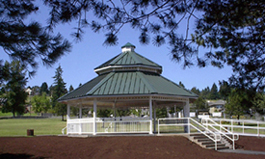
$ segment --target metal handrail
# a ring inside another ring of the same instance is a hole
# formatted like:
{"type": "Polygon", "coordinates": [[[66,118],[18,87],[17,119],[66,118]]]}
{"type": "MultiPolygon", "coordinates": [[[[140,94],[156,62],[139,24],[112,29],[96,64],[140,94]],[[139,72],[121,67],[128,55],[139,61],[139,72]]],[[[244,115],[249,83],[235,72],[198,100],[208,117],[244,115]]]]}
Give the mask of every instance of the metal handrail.
{"type": "Polygon", "coordinates": [[[205,132],[202,131],[195,126],[193,125],[189,122],[191,126],[206,136],[214,142],[215,142],[215,150],[217,150],[217,142],[220,141],[221,141],[221,137],[220,134],[217,134],[201,124],[195,120],[191,118],[189,119],[191,120],[202,127],[206,129],[206,131],[206,132],[205,132]],[[209,133],[209,132],[215,136],[215,138],[214,139],[206,133],[207,132],[209,133]]]}
{"type": "MultiPolygon", "coordinates": [[[[169,124],[171,125],[182,125],[191,126],[201,133],[203,134],[215,143],[215,150],[217,150],[217,142],[221,140],[221,135],[214,132],[209,129],[200,123],[193,119],[188,117],[184,118],[162,118],[158,119],[158,134],[160,134],[160,125],[161,127],[160,121],[163,120],[171,120],[184,119],[188,119],[188,124],[169,124]],[[204,129],[206,131],[203,131],[191,123],[190,121],[194,122],[195,123],[204,129]],[[215,137],[214,138],[207,134],[207,133],[211,134],[215,137]]],[[[167,125],[168,125],[168,124],[164,124],[167,125]]]]}
{"type": "Polygon", "coordinates": [[[211,127],[213,129],[218,133],[222,134],[224,136],[228,139],[232,141],[233,145],[233,149],[235,149],[235,140],[236,142],[239,138],[239,135],[236,133],[234,133],[230,131],[221,125],[217,123],[213,120],[209,118],[205,118],[205,119],[202,119],[202,123],[204,120],[206,121],[206,125],[211,127]],[[220,130],[219,130],[213,126],[217,126],[220,127],[220,130]],[[231,139],[227,134],[229,134],[233,137],[231,139]],[[214,124],[209,124],[208,120],[209,121],[213,123],[214,124]],[[227,133],[222,132],[221,128],[222,129],[227,133]],[[236,135],[236,139],[235,137],[236,135]]]}
{"type": "Polygon", "coordinates": [[[61,132],[62,132],[63,136],[64,134],[64,132],[67,127],[67,126],[63,128],[61,132]]]}

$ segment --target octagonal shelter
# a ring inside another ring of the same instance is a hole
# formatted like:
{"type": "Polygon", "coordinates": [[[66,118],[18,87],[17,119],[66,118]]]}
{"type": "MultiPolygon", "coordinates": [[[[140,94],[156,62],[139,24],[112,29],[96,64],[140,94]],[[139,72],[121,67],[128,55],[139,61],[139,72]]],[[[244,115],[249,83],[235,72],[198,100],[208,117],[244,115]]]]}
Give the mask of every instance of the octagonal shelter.
{"type": "Polygon", "coordinates": [[[170,107],[175,106],[183,108],[184,117],[188,117],[190,109],[189,106],[189,102],[197,98],[197,95],[189,91],[184,89],[178,85],[160,75],[162,72],[162,67],[146,58],[136,53],[134,45],[128,43],[121,47],[123,52],[94,69],[98,76],[67,94],[59,98],[59,102],[67,104],[67,134],[91,134],[95,135],[101,133],[147,133],[152,134],[154,129],[156,132],[156,114],[154,110],[159,107],[170,107]],[[124,117],[116,118],[116,109],[147,109],[149,115],[146,117],[124,117]],[[98,109],[104,109],[106,108],[110,108],[114,110],[114,117],[98,118],[96,113],[98,109]],[[70,119],[70,107],[79,107],[79,119],[70,119]],[[93,117],[88,117],[82,118],[82,109],[87,108],[93,109],[93,117]]]}

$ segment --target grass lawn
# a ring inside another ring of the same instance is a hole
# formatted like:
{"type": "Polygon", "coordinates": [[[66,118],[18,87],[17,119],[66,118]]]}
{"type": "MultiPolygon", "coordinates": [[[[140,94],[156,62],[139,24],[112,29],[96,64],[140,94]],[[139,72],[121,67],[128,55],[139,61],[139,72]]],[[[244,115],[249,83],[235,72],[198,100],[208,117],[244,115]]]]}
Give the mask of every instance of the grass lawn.
{"type": "MultiPolygon", "coordinates": [[[[0,111],[0,117],[13,117],[13,114],[11,112],[7,113],[2,113],[1,109],[0,111]]],[[[23,116],[40,116],[36,113],[33,113],[29,114],[31,113],[25,113],[27,114],[23,114],[23,116]]],[[[17,117],[17,114],[16,115],[17,117]]]]}
{"type": "Polygon", "coordinates": [[[66,122],[61,120],[60,118],[47,118],[43,119],[4,119],[0,120],[0,136],[26,136],[27,134],[27,129],[34,129],[34,135],[56,135],[61,134],[61,130],[66,126],[66,122]]]}
{"type": "Polygon", "coordinates": [[[12,117],[14,115],[11,113],[2,113],[1,108],[0,111],[0,117],[12,117]]]}

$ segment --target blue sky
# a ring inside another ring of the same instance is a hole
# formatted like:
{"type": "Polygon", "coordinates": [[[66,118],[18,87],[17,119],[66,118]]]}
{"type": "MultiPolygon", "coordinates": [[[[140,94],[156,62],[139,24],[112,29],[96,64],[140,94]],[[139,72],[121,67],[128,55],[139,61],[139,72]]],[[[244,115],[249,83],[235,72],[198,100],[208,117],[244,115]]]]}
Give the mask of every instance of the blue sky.
{"type": "MultiPolygon", "coordinates": [[[[75,43],[73,38],[70,34],[75,31],[73,29],[77,24],[74,21],[70,24],[59,25],[54,32],[59,32],[73,44],[72,50],[68,55],[64,56],[54,65],[48,68],[40,64],[36,75],[32,78],[28,80],[28,86],[40,86],[44,81],[50,86],[54,82],[52,77],[55,75],[55,71],[58,66],[61,65],[63,72],[63,78],[67,85],[67,90],[71,84],[76,89],[80,83],[84,84],[86,82],[97,76],[93,69],[113,57],[121,53],[121,46],[129,42],[136,46],[135,52],[136,52],[162,66],[163,68],[162,76],[167,78],[176,83],[182,82],[188,90],[195,86],[201,90],[208,86],[211,88],[214,82],[218,85],[218,80],[227,80],[231,76],[232,72],[231,68],[227,67],[220,69],[210,66],[203,68],[194,67],[183,69],[182,65],[171,60],[170,50],[166,44],[159,47],[157,47],[151,44],[147,45],[143,45],[139,43],[139,32],[131,29],[129,26],[123,28],[118,35],[118,45],[114,46],[104,46],[103,43],[105,39],[104,32],[96,33],[92,32],[89,28],[85,29],[85,33],[81,42],[75,43]]],[[[43,7],[41,7],[39,12],[35,15],[30,17],[29,20],[37,20],[45,24],[47,17],[47,10],[43,7]]],[[[1,55],[5,59],[9,59],[7,55],[0,49],[1,55]]],[[[185,29],[180,27],[178,31],[183,32],[185,29]]]]}

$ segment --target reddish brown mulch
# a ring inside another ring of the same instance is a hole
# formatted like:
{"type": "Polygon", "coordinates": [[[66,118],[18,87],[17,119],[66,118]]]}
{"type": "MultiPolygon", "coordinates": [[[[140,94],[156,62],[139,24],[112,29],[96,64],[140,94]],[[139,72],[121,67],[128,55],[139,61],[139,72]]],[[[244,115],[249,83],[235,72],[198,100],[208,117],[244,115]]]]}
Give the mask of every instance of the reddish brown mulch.
{"type": "MultiPolygon", "coordinates": [[[[93,158],[120,159],[127,158],[134,159],[138,159],[145,158],[143,159],[168,158],[194,158],[198,159],[229,158],[238,158],[247,159],[260,158],[264,159],[265,155],[250,155],[218,152],[213,150],[204,149],[189,141],[187,138],[179,136],[134,136],[104,137],[99,137],[78,138],[62,137],[0,137],[0,158],[20,158],[25,159],[29,158],[32,159],[41,158],[74,159],[85,158],[89,159],[93,158]]],[[[265,142],[264,138],[256,138],[253,140],[249,140],[248,137],[242,137],[238,143],[239,145],[244,144],[245,149],[251,147],[252,150],[261,150],[265,151],[265,142]]]]}
{"type": "MultiPolygon", "coordinates": [[[[241,149],[247,150],[258,151],[264,151],[265,153],[265,138],[263,137],[252,137],[240,136],[238,141],[236,141],[237,146],[241,149]]],[[[265,159],[265,156],[264,157],[265,159]]]]}

